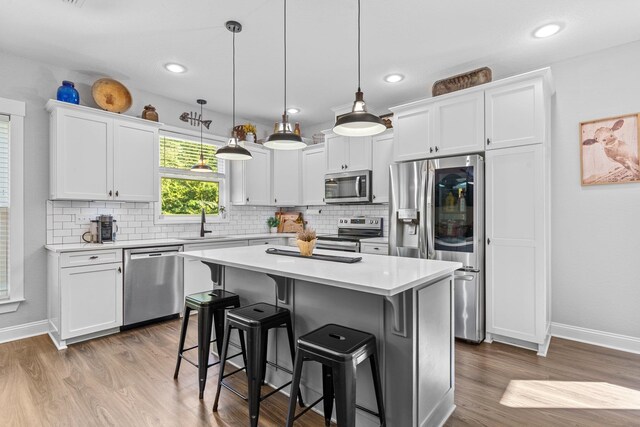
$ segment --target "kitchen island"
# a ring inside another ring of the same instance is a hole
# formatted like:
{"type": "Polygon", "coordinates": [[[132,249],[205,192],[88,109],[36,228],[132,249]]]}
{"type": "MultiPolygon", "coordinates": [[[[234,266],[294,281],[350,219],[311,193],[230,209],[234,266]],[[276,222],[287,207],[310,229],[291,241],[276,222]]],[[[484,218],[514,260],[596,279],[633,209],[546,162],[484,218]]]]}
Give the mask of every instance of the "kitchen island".
{"type": "MultiPolygon", "coordinates": [[[[243,305],[259,302],[267,302],[288,308],[292,313],[296,337],[328,323],[335,323],[372,333],[377,337],[388,427],[440,426],[454,410],[453,272],[461,267],[461,263],[361,254],[348,254],[363,257],[361,262],[348,264],[267,254],[264,246],[183,252],[178,256],[200,260],[210,267],[214,284],[239,295],[243,305]]],[[[322,384],[320,364],[306,363],[300,388],[307,402],[315,401],[321,394],[322,384]]],[[[268,360],[289,369],[293,366],[287,350],[286,334],[273,329],[269,338],[268,360]]],[[[365,365],[358,368],[357,403],[366,408],[376,408],[370,371],[365,365]]],[[[269,367],[266,379],[270,383],[278,386],[291,378],[280,369],[269,367]]],[[[378,426],[378,419],[364,411],[358,411],[357,426],[378,426]]],[[[313,253],[344,256],[344,252],[317,250],[313,253]]],[[[276,247],[287,251],[291,247],[276,247]]]]}

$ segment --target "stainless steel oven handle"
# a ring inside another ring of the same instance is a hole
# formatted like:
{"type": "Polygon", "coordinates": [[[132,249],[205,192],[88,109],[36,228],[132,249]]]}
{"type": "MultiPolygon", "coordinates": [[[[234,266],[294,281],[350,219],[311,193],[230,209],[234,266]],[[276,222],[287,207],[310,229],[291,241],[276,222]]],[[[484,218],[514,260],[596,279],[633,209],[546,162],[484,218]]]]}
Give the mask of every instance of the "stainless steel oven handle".
{"type": "Polygon", "coordinates": [[[361,197],[360,192],[360,188],[361,176],[357,176],[356,178],[355,185],[356,197],[360,198],[361,197]]]}

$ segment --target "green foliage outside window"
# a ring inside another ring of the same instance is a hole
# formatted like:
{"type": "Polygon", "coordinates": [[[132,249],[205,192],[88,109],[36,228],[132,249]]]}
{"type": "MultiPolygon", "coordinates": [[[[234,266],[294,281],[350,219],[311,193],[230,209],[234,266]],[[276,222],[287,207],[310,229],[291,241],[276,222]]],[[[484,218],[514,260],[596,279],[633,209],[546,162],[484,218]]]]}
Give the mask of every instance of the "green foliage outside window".
{"type": "MultiPolygon", "coordinates": [[[[219,183],[188,178],[163,176],[161,180],[161,215],[199,215],[203,207],[207,215],[219,215],[219,183]]],[[[160,140],[160,167],[174,170],[189,171],[192,166],[198,162],[200,154],[200,143],[162,136],[160,140]]],[[[218,171],[217,159],[214,157],[216,150],[215,146],[204,144],[203,149],[203,154],[208,165],[212,168],[214,173],[218,171]]]]}

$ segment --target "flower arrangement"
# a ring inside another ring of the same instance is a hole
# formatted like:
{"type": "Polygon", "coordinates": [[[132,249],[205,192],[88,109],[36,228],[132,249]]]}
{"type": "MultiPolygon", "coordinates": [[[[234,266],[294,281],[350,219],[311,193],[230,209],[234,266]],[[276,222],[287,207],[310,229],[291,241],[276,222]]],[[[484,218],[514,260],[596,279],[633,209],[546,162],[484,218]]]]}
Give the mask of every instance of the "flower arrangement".
{"type": "Polygon", "coordinates": [[[297,242],[296,242],[302,256],[312,256],[314,248],[317,240],[316,231],[312,229],[307,229],[297,233],[297,242]]]}

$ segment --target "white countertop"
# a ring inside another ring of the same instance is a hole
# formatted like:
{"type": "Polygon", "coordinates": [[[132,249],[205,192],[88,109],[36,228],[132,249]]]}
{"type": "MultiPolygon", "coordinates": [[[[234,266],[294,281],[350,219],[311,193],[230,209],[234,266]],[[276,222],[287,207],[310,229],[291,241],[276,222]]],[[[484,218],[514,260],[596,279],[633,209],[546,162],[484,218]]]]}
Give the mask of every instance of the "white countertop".
{"type": "Polygon", "coordinates": [[[362,239],[359,241],[362,243],[381,244],[388,244],[388,237],[376,237],[372,238],[368,238],[362,239]]]}
{"type": "MultiPolygon", "coordinates": [[[[462,263],[368,254],[345,254],[345,252],[315,249],[314,253],[342,256],[362,256],[362,261],[350,264],[268,254],[265,246],[244,247],[183,252],[178,256],[206,261],[227,266],[302,280],[337,287],[386,296],[391,296],[449,274],[462,267],[462,263]]],[[[292,250],[292,247],[274,246],[284,250],[292,250]]]]}
{"type": "Polygon", "coordinates": [[[264,233],[262,234],[228,235],[226,236],[208,236],[202,239],[186,239],[182,238],[160,239],[141,240],[119,241],[112,243],[105,243],[101,244],[95,243],[77,243],[65,244],[45,245],[46,249],[53,252],[72,252],[94,250],[106,250],[114,248],[121,249],[139,247],[150,247],[176,245],[199,244],[244,240],[275,238],[282,238],[295,237],[296,233],[264,233]]]}

